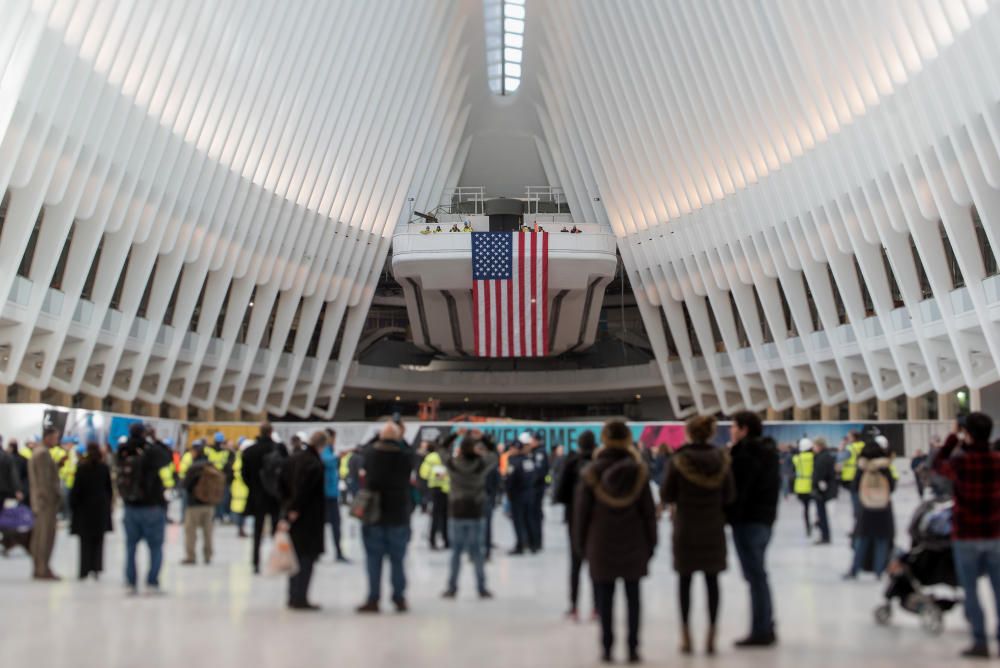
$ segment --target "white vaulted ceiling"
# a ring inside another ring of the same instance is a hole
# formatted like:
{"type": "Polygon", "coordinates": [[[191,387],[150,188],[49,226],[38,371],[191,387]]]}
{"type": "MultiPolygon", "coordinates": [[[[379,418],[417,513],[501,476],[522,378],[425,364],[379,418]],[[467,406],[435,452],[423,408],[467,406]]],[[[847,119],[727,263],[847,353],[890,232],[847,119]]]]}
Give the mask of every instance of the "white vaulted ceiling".
{"type": "Polygon", "coordinates": [[[359,2],[352,0],[181,0],[161,1],[0,0],[0,192],[10,192],[0,244],[0,294],[11,295],[0,341],[5,350],[0,382],[161,402],[259,410],[333,413],[396,224],[410,196],[419,209],[437,201],[451,171],[466,118],[463,22],[449,0],[359,2]],[[61,249],[72,237],[56,310],[48,291],[61,249]],[[27,277],[15,277],[38,217],[42,220],[27,277]],[[85,302],[80,295],[96,254],[96,278],[85,302]],[[323,328],[316,350],[307,351],[314,329],[323,328]],[[340,331],[339,355],[328,363],[340,331]],[[299,325],[289,341],[293,318],[299,325]]]}
{"type": "Polygon", "coordinates": [[[1000,294],[993,255],[1000,247],[1000,79],[1000,11],[986,0],[700,1],[696,2],[555,0],[534,5],[542,16],[533,37],[540,39],[539,110],[545,137],[574,211],[608,222],[616,233],[676,414],[816,405],[981,386],[998,379],[1000,294]]]}
{"type": "Polygon", "coordinates": [[[0,0],[0,193],[7,193],[0,215],[0,383],[203,407],[333,415],[395,230],[412,209],[430,210],[463,173],[506,191],[541,174],[565,191],[576,218],[614,230],[675,413],[810,405],[977,387],[1000,379],[1000,286],[993,259],[1000,237],[1000,11],[991,0],[677,0],[527,0],[520,87],[506,99],[489,90],[484,12],[495,11],[498,0],[0,0]],[[495,156],[516,145],[525,156],[516,166],[498,165],[495,156]]]}

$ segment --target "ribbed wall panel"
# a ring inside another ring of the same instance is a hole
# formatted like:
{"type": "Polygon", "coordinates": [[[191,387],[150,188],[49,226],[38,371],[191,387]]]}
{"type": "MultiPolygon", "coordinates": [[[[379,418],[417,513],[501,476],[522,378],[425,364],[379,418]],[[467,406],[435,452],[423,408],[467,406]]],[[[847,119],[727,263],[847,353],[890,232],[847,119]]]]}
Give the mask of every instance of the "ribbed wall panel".
{"type": "Polygon", "coordinates": [[[981,386],[998,380],[1000,279],[987,276],[972,217],[975,206],[992,253],[1000,249],[1000,149],[998,59],[1000,52],[1000,13],[994,3],[956,0],[802,2],[791,0],[755,3],[639,1],[612,5],[598,0],[555,0],[539,4],[541,34],[552,39],[540,50],[541,124],[558,173],[574,211],[591,213],[614,229],[676,414],[828,404],[981,386]],[[939,231],[940,220],[966,284],[956,290],[939,231]],[[912,238],[932,292],[925,300],[910,245],[912,238]],[[882,248],[901,292],[901,303],[894,303],[882,248]],[[833,277],[847,313],[843,325],[828,277],[833,277]],[[758,316],[757,298],[773,341],[758,316]],[[785,303],[793,326],[785,326],[785,303]]]}
{"type": "Polygon", "coordinates": [[[0,383],[174,404],[332,416],[389,246],[389,238],[411,195],[418,210],[437,203],[453,165],[465,124],[464,15],[448,0],[357,2],[350,0],[306,0],[290,3],[255,0],[132,2],[3,0],[0,41],[0,191],[10,195],[0,240],[0,292],[8,298],[0,326],[0,383]],[[28,277],[16,276],[40,214],[42,221],[28,277]],[[61,250],[73,231],[60,291],[49,290],[61,250]],[[89,300],[80,296],[99,247],[101,251],[89,300]],[[322,330],[315,355],[306,355],[315,328],[322,330]]]}

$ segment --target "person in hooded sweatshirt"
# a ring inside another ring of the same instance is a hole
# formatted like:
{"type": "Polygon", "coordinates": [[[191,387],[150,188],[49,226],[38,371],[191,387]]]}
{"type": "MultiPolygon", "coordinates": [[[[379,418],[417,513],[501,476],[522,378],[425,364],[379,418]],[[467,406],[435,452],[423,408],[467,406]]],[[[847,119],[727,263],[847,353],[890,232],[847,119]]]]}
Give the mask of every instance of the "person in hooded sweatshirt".
{"type": "MultiPolygon", "coordinates": [[[[567,455],[563,463],[561,473],[557,480],[553,495],[554,502],[565,506],[565,522],[569,531],[570,543],[570,585],[569,590],[570,606],[567,617],[573,621],[579,621],[578,604],[581,571],[584,557],[576,548],[572,540],[575,519],[574,515],[576,492],[583,470],[591,463],[596,446],[596,440],[592,431],[586,430],[577,438],[577,449],[567,455]]],[[[592,618],[598,617],[596,597],[592,609],[592,618]]]]}
{"type": "Polygon", "coordinates": [[[459,433],[451,434],[442,450],[451,483],[449,498],[448,529],[452,551],[447,589],[442,596],[449,600],[456,596],[462,554],[467,551],[474,565],[479,596],[483,599],[493,598],[491,592],[487,589],[484,563],[485,551],[483,544],[485,533],[484,505],[487,500],[486,488],[488,474],[498,466],[498,456],[488,448],[480,431],[474,430],[463,435],[457,455],[451,456],[451,445],[459,433]]]}
{"type": "Polygon", "coordinates": [[[661,504],[669,506],[673,524],[673,550],[674,568],[680,577],[678,593],[682,622],[680,651],[686,655],[692,652],[690,625],[691,586],[694,573],[703,572],[708,593],[709,627],[706,642],[706,654],[715,654],[716,625],[720,600],[718,576],[727,567],[727,548],[725,530],[726,517],[725,508],[737,498],[729,452],[710,443],[716,432],[716,419],[710,416],[694,416],[687,421],[686,430],[689,442],[679,449],[672,458],[660,492],[661,504]]]}
{"type": "Polygon", "coordinates": [[[630,429],[623,421],[609,421],[601,431],[602,447],[595,453],[593,462],[582,471],[574,502],[573,541],[576,551],[584,556],[589,566],[601,623],[601,636],[604,662],[612,662],[614,589],[617,579],[624,579],[628,614],[628,647],[630,663],[640,663],[639,646],[640,602],[639,580],[648,574],[648,565],[657,544],[657,513],[649,483],[649,471],[637,449],[633,445],[630,429]]]}

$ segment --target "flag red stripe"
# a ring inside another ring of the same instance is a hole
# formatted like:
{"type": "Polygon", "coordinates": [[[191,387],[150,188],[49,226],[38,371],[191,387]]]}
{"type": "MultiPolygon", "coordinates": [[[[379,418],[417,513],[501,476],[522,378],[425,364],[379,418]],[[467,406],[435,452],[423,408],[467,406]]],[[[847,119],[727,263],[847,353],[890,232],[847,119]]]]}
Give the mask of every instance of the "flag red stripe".
{"type": "Polygon", "coordinates": [[[502,331],[501,291],[500,286],[501,280],[493,281],[494,293],[494,297],[493,301],[494,307],[494,321],[493,321],[495,341],[496,341],[495,348],[495,356],[500,357],[504,356],[503,346],[502,331]]]}
{"type": "Polygon", "coordinates": [[[542,244],[542,268],[541,313],[543,329],[543,338],[541,348],[541,355],[548,355],[548,350],[549,332],[547,295],[548,291],[548,233],[541,232],[542,244]]]}
{"type": "Polygon", "coordinates": [[[511,282],[508,287],[507,294],[507,320],[506,324],[508,337],[508,355],[514,358],[515,349],[514,342],[513,313],[513,292],[517,284],[516,280],[511,282]]]}
{"type": "Polygon", "coordinates": [[[491,307],[490,296],[491,287],[490,285],[491,281],[486,281],[484,284],[484,301],[485,307],[484,311],[486,319],[485,336],[486,339],[484,348],[486,356],[492,356],[491,341],[491,329],[490,325],[491,307]]]}
{"type": "Polygon", "coordinates": [[[517,293],[520,330],[518,334],[519,338],[521,354],[523,356],[528,356],[526,336],[526,313],[524,291],[525,250],[524,245],[524,233],[515,233],[515,242],[517,249],[518,275],[517,288],[517,293]]]}
{"type": "MultiPolygon", "coordinates": [[[[530,281],[532,300],[536,300],[537,290],[537,233],[530,233],[530,281]]],[[[531,323],[530,336],[530,352],[531,356],[538,356],[537,328],[537,319],[538,313],[537,306],[537,302],[530,304],[531,323]]]]}
{"type": "Polygon", "coordinates": [[[480,348],[479,333],[479,320],[478,316],[479,308],[478,309],[479,301],[478,281],[473,278],[473,320],[474,342],[474,354],[479,357],[482,353],[480,348]]]}

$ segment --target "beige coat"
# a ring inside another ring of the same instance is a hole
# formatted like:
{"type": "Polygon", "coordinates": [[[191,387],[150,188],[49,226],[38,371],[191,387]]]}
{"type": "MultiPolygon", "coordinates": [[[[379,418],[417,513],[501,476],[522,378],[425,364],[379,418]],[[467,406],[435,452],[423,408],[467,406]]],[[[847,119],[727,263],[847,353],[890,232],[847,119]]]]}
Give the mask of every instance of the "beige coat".
{"type": "Polygon", "coordinates": [[[31,501],[32,508],[35,513],[56,512],[61,504],[60,483],[57,466],[47,448],[42,447],[35,450],[29,462],[29,474],[31,501]]]}

